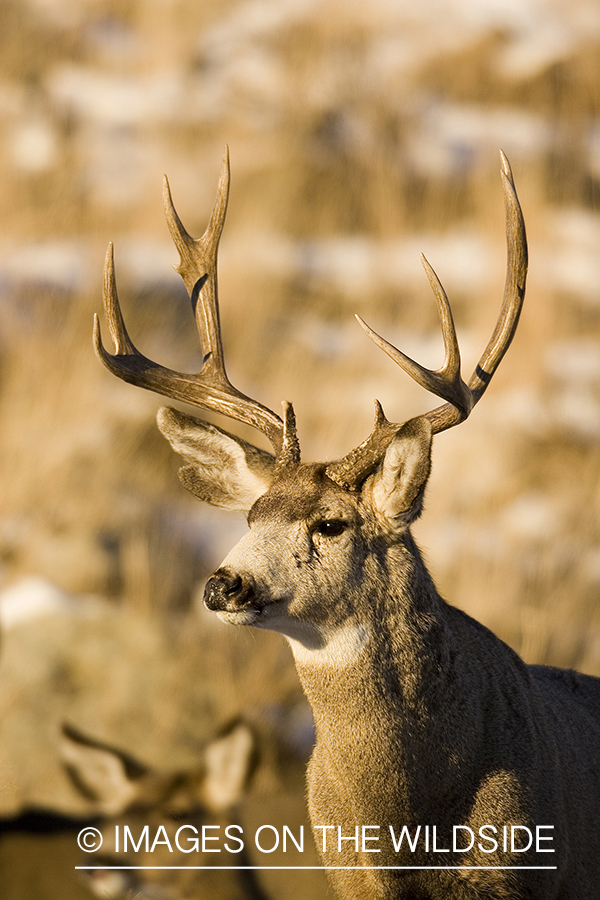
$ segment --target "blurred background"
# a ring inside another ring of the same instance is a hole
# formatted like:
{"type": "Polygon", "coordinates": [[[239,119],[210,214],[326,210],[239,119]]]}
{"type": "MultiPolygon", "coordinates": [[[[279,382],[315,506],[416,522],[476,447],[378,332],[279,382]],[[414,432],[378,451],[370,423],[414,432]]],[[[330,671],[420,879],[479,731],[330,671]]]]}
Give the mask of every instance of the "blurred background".
{"type": "MultiPolygon", "coordinates": [[[[437,438],[425,514],[415,530],[441,594],[492,628],[528,661],[575,667],[600,676],[600,11],[597,0],[370,0],[2,0],[0,11],[0,688],[0,895],[8,900],[90,897],[72,870],[80,855],[64,817],[89,818],[101,814],[99,800],[67,774],[60,735],[64,722],[88,739],[124,751],[152,772],[194,772],[209,743],[241,715],[256,735],[256,761],[240,816],[303,819],[303,769],[312,738],[311,723],[285,643],[279,637],[227,629],[201,611],[202,583],[245,529],[243,517],[210,509],[187,495],[176,477],[178,461],[154,426],[161,399],[114,379],[95,359],[91,341],[92,314],[101,309],[102,264],[107,243],[114,240],[119,293],[131,336],[144,354],[181,371],[198,371],[202,358],[187,294],[171,266],[178,261],[162,216],[161,177],[168,173],[177,210],[190,234],[202,234],[211,211],[225,142],[230,145],[232,176],[229,210],[220,252],[220,296],[225,354],[232,383],[277,411],[282,399],[294,400],[304,459],[336,458],[369,434],[375,396],[395,422],[437,405],[368,341],[352,316],[356,313],[403,350],[434,369],[444,356],[435,303],[418,258],[424,251],[450,295],[468,376],[492,332],[502,297],[506,253],[498,148],[511,160],[528,230],[531,272],[518,336],[470,421],[437,438]]],[[[200,886],[118,884],[103,896],[195,899],[200,886]]],[[[290,873],[261,885],[269,896],[324,896],[323,883],[290,873]]]]}

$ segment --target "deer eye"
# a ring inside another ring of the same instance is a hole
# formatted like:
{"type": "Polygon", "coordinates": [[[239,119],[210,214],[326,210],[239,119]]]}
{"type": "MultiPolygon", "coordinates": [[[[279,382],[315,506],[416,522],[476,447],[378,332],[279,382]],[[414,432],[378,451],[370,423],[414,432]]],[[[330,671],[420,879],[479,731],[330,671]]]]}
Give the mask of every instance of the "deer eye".
{"type": "Polygon", "coordinates": [[[346,522],[336,519],[331,519],[327,520],[324,520],[316,524],[312,532],[328,537],[334,537],[339,535],[344,531],[347,526],[346,522]]]}

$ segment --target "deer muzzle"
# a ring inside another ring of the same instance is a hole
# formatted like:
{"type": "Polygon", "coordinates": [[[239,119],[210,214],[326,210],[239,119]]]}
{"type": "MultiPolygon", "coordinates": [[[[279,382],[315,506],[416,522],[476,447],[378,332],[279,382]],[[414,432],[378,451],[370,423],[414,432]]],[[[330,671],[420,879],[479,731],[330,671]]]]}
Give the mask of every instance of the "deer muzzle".
{"type": "Polygon", "coordinates": [[[204,592],[204,603],[209,610],[219,612],[238,612],[253,606],[256,596],[252,580],[247,576],[242,576],[228,568],[222,567],[217,570],[211,578],[207,581],[204,592]]]}

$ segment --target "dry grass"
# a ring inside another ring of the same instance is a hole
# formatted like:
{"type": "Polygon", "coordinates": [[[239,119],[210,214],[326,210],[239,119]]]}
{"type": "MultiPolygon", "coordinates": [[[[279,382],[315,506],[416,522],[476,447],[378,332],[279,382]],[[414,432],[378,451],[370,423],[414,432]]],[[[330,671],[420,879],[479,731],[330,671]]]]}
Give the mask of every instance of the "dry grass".
{"type": "MultiPolygon", "coordinates": [[[[369,428],[374,395],[394,418],[408,417],[426,409],[430,401],[370,347],[351,318],[355,311],[430,366],[441,356],[433,298],[418,267],[418,251],[425,250],[450,292],[468,367],[473,365],[492,328],[502,289],[504,241],[497,150],[501,145],[511,158],[528,225],[531,259],[528,298],[518,337],[484,402],[467,425],[437,440],[427,512],[417,530],[443,594],[489,624],[531,661],[572,665],[600,675],[600,625],[597,601],[600,584],[600,303],[597,255],[600,170],[600,35],[593,1],[581,0],[562,9],[550,1],[473,20],[455,3],[434,19],[405,5],[326,3],[202,2],[26,0],[5,4],[0,50],[0,108],[6,126],[0,184],[0,418],[0,579],[6,585],[33,573],[77,593],[101,593],[138,615],[183,616],[243,523],[203,508],[180,489],[174,460],[152,423],[160,400],[116,381],[97,364],[90,347],[91,314],[98,309],[104,246],[115,240],[120,291],[135,342],[167,365],[190,369],[200,362],[187,299],[170,266],[175,260],[160,211],[160,177],[169,172],[176,205],[190,232],[201,233],[212,205],[223,142],[232,146],[232,193],[221,257],[222,320],[233,383],[275,409],[283,397],[295,400],[305,457],[335,456],[362,440],[369,428]]],[[[241,678],[229,636],[208,632],[213,658],[226,658],[221,681],[239,706],[271,697],[261,670],[293,683],[279,644],[248,636],[241,678]]],[[[189,678],[198,658],[183,641],[179,660],[189,678]]]]}

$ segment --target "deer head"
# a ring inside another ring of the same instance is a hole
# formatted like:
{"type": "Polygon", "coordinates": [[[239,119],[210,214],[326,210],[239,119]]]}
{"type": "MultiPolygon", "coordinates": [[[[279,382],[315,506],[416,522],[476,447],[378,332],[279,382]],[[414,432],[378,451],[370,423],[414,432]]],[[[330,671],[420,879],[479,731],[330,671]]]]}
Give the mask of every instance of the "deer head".
{"type": "Polygon", "coordinates": [[[108,251],[105,272],[104,307],[117,352],[111,356],[103,346],[97,317],[93,336],[99,358],[118,378],[254,426],[269,438],[274,450],[272,455],[221,429],[173,409],[163,407],[158,414],[158,427],[186,461],[179,473],[182,482],[194,495],[214,505],[247,512],[250,529],[206,585],[205,604],[227,621],[277,630],[306,648],[323,648],[347,621],[354,620],[354,639],[360,632],[355,614],[359,597],[371,604],[381,585],[389,580],[389,553],[396,555],[395,571],[405,580],[413,577],[415,550],[408,527],[419,514],[429,473],[432,436],[464,421],[482,396],[514,335],[522,308],[527,266],[527,250],[523,219],[508,160],[501,154],[507,241],[507,273],[502,307],[494,332],[468,382],[462,381],[459,348],[449,301],[437,275],[423,256],[422,261],[437,302],[445,348],[444,364],[433,372],[395,348],[356,316],[368,336],[419,384],[445,401],[434,409],[402,424],[390,423],[376,400],[374,430],[364,442],[341,459],[323,464],[302,464],[292,405],[284,402],[282,417],[241,393],[229,382],[225,369],[220,331],[217,294],[217,249],[225,217],[229,185],[229,161],[225,152],[215,206],[205,235],[196,241],[187,233],[175,212],[166,178],[164,194],[166,218],[181,260],[177,268],[191,297],[204,357],[199,375],[178,374],[147,359],[134,346],[126,330],[117,296],[111,246],[108,251]]]}
{"type": "Polygon", "coordinates": [[[254,765],[255,737],[245,722],[234,721],[227,729],[208,740],[196,767],[189,770],[162,771],[148,766],[120,749],[81,733],[70,725],[63,724],[59,745],[61,760],[74,786],[101,818],[96,820],[102,839],[100,852],[90,855],[90,847],[80,861],[81,876],[93,894],[105,900],[126,900],[133,897],[172,900],[210,897],[214,900],[266,900],[248,867],[249,861],[245,854],[237,855],[238,845],[232,841],[236,855],[225,852],[226,829],[233,825],[232,834],[237,837],[243,830],[237,825],[239,806],[244,798],[254,765]],[[209,834],[218,836],[223,852],[205,852],[200,840],[194,853],[195,841],[205,825],[209,825],[209,834]],[[193,852],[195,866],[184,866],[175,874],[174,857],[180,862],[193,852]]]}

